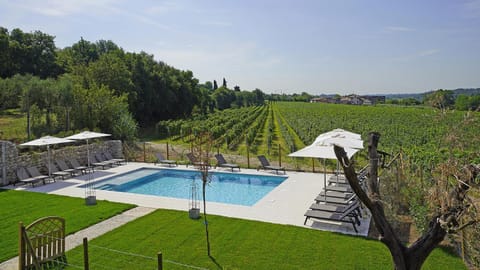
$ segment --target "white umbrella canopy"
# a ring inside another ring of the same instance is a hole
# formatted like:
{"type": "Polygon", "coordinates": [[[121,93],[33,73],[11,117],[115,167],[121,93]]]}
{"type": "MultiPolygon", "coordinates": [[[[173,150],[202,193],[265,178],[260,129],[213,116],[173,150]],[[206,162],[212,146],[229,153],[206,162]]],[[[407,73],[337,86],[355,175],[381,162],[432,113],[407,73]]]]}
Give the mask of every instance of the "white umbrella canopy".
{"type": "Polygon", "coordinates": [[[321,134],[317,137],[312,145],[320,145],[327,146],[336,145],[345,148],[363,149],[363,142],[360,134],[353,133],[342,129],[336,129],[329,132],[321,134]]]}
{"type": "Polygon", "coordinates": [[[45,136],[38,139],[33,140],[19,145],[22,146],[47,146],[47,152],[48,166],[49,176],[51,176],[51,169],[50,152],[50,148],[49,150],[50,145],[73,142],[75,141],[64,138],[60,138],[52,136],[45,136]]]}
{"type": "MultiPolygon", "coordinates": [[[[294,157],[299,157],[324,158],[324,185],[326,189],[326,174],[325,159],[337,159],[334,150],[334,145],[343,147],[349,159],[358,151],[363,148],[363,142],[360,134],[353,133],[342,129],[335,129],[333,130],[322,134],[318,136],[312,144],[301,149],[293,153],[289,154],[289,156],[294,157]]],[[[325,199],[326,197],[326,191],[325,193],[325,199]]]]}
{"type": "Polygon", "coordinates": [[[103,137],[107,137],[112,135],[110,134],[103,133],[88,131],[83,131],[83,132],[73,135],[66,137],[66,139],[77,140],[85,140],[103,137]]]}

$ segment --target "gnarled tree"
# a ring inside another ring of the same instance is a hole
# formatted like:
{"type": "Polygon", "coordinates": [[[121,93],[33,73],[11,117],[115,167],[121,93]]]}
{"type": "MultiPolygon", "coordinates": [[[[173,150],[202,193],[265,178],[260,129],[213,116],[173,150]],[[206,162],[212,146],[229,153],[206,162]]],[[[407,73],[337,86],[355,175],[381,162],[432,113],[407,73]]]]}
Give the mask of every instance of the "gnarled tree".
{"type": "Polygon", "coordinates": [[[379,133],[373,132],[369,134],[368,143],[369,173],[367,181],[366,190],[363,190],[357,177],[352,161],[348,159],[347,155],[343,147],[338,146],[334,146],[335,153],[344,171],[346,177],[350,185],[360,200],[370,211],[376,227],[379,233],[379,240],[387,246],[392,256],[394,268],[398,270],[415,269],[420,269],[423,264],[432,251],[444,240],[447,234],[455,233],[476,222],[476,220],[467,215],[472,205],[468,199],[467,193],[470,189],[478,184],[478,177],[480,174],[480,167],[473,165],[464,166],[458,173],[450,175],[457,182],[449,193],[445,195],[443,202],[439,204],[436,211],[430,219],[429,224],[427,229],[415,242],[408,246],[401,242],[396,232],[388,220],[385,213],[384,206],[379,188],[378,175],[380,163],[382,158],[377,149],[380,137],[379,133]]]}

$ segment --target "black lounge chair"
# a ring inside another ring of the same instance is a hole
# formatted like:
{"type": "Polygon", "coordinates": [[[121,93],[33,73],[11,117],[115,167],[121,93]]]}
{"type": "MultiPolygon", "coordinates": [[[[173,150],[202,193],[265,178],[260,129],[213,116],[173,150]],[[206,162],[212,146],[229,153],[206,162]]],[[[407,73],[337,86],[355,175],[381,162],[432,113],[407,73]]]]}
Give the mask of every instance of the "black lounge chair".
{"type": "Polygon", "coordinates": [[[89,163],[95,167],[102,167],[102,169],[105,169],[105,167],[113,167],[114,164],[115,163],[106,161],[97,154],[93,155],[92,155],[90,159],[91,163],[89,163]]]}
{"type": "Polygon", "coordinates": [[[349,205],[354,202],[356,201],[356,194],[352,193],[348,198],[329,197],[327,193],[327,195],[326,197],[323,195],[318,195],[315,199],[315,200],[317,203],[322,202],[331,203],[329,204],[345,205],[349,205]]]}
{"type": "Polygon", "coordinates": [[[268,170],[267,169],[276,171],[276,174],[278,174],[278,171],[283,171],[285,175],[286,173],[285,168],[283,167],[270,165],[269,161],[267,159],[264,155],[259,155],[258,158],[261,164],[257,169],[257,170],[262,169],[268,170]]]}
{"type": "Polygon", "coordinates": [[[353,207],[356,213],[359,217],[362,217],[361,210],[361,205],[359,201],[354,201],[352,204],[348,205],[338,205],[327,203],[313,203],[310,207],[311,210],[319,210],[329,212],[345,212],[348,207],[353,207]]]}
{"type": "Polygon", "coordinates": [[[74,168],[73,169],[68,167],[64,160],[56,160],[55,162],[58,166],[63,172],[67,172],[71,174],[71,176],[75,176],[77,172],[81,172],[81,171],[74,168]]]}
{"type": "Polygon", "coordinates": [[[92,172],[94,171],[93,167],[89,167],[80,165],[76,158],[70,158],[69,161],[74,170],[81,172],[82,174],[86,174],[88,171],[92,172]]]}
{"type": "Polygon", "coordinates": [[[161,153],[157,152],[159,153],[155,153],[156,161],[154,163],[155,166],[157,163],[162,164],[167,164],[169,167],[174,166],[172,165],[179,166],[178,165],[177,161],[173,160],[169,160],[164,158],[164,157],[161,153]]]}
{"type": "Polygon", "coordinates": [[[61,177],[63,181],[64,179],[65,181],[65,177],[71,176],[71,173],[67,171],[59,170],[57,166],[55,164],[51,164],[50,166],[51,173],[54,179],[56,178],[54,177],[61,177]]]}
{"type": "Polygon", "coordinates": [[[304,225],[306,225],[307,220],[312,218],[317,220],[324,221],[332,221],[352,224],[354,230],[358,233],[357,227],[355,226],[360,225],[360,220],[355,212],[356,206],[355,204],[351,204],[351,205],[345,208],[340,212],[333,212],[321,210],[307,210],[305,214],[304,213],[305,218],[304,225]]]}
{"type": "Polygon", "coordinates": [[[50,178],[51,179],[54,181],[55,181],[55,179],[48,176],[49,175],[44,175],[40,173],[37,167],[33,166],[31,167],[27,167],[27,170],[31,177],[36,178],[42,180],[45,185],[45,180],[50,178]]]}
{"type": "Polygon", "coordinates": [[[105,157],[107,161],[112,161],[117,165],[122,165],[120,164],[125,163],[125,159],[117,158],[113,158],[112,154],[109,152],[104,152],[103,154],[105,157]]]}
{"type": "MultiPolygon", "coordinates": [[[[26,184],[31,184],[33,188],[34,186],[34,184],[41,181],[45,184],[44,178],[38,178],[29,176],[27,172],[24,167],[18,167],[16,171],[16,175],[19,181],[26,184]]],[[[16,184],[15,182],[14,185],[16,184]]]]}
{"type": "MultiPolygon", "coordinates": [[[[327,197],[331,197],[338,198],[347,199],[351,197],[352,193],[353,192],[342,192],[331,190],[330,191],[327,187],[326,195],[327,197]]],[[[321,191],[323,192],[320,192],[319,196],[325,196],[325,190],[321,191]]]]}
{"type": "Polygon", "coordinates": [[[194,153],[187,153],[186,155],[189,161],[189,163],[185,165],[188,167],[189,164],[199,167],[204,166],[210,167],[210,164],[206,163],[202,161],[198,161],[193,154],[194,153]]]}
{"type": "Polygon", "coordinates": [[[223,156],[222,154],[216,154],[215,157],[217,160],[216,168],[217,167],[231,168],[232,173],[235,168],[239,170],[240,172],[240,168],[239,165],[232,163],[227,163],[227,162],[223,156]]]}

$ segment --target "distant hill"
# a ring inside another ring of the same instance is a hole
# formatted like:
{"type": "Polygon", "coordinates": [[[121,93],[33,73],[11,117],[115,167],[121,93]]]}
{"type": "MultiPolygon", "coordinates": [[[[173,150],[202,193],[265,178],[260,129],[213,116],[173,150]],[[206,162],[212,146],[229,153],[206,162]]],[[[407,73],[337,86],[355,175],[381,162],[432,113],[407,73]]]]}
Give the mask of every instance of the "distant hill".
{"type": "MultiPolygon", "coordinates": [[[[436,90],[432,90],[427,92],[421,93],[401,94],[389,94],[385,95],[386,99],[402,99],[413,98],[417,100],[422,101],[424,96],[435,91],[436,90]]],[[[461,88],[457,88],[459,89],[452,90],[455,97],[459,95],[480,95],[480,88],[467,88],[469,89],[461,88]]]]}

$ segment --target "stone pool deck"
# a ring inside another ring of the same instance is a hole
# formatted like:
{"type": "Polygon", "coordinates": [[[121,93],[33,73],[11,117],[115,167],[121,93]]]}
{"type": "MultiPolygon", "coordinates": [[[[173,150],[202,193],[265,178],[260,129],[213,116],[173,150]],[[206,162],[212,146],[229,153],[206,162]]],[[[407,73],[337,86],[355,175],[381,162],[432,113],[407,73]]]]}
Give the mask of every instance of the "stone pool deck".
{"type": "MultiPolygon", "coordinates": [[[[287,179],[253,206],[244,206],[211,202],[207,202],[207,212],[211,214],[282,224],[286,224],[298,226],[365,236],[368,234],[370,215],[364,215],[361,224],[358,228],[359,232],[355,232],[350,224],[344,224],[309,221],[304,225],[304,214],[323,188],[324,184],[324,173],[288,172],[286,173],[287,179]]],[[[79,176],[62,181],[33,187],[26,185],[18,187],[6,186],[8,188],[85,198],[85,188],[77,187],[85,184],[88,177],[96,181],[121,173],[128,172],[140,168],[165,168],[160,165],[156,166],[150,163],[142,163],[133,162],[104,170],[98,170],[93,174],[79,176]]],[[[108,191],[102,190],[96,190],[96,200],[107,200],[134,204],[142,207],[180,210],[187,211],[189,206],[189,200],[182,199],[108,191]]],[[[275,175],[272,171],[259,171],[252,169],[241,169],[240,173],[245,174],[275,175]]],[[[184,170],[196,170],[192,168],[181,165],[177,168],[184,170]]],[[[231,172],[224,168],[212,171],[231,172]]]]}

